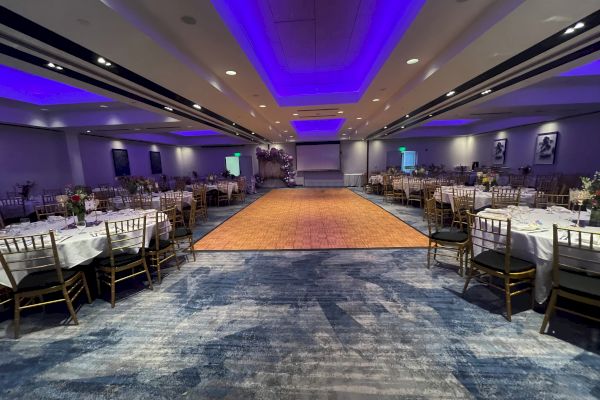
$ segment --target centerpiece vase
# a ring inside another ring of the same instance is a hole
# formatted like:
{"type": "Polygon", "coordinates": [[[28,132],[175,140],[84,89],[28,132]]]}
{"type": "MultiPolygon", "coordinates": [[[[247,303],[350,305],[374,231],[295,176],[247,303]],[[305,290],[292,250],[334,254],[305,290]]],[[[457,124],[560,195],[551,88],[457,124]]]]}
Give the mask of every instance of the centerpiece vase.
{"type": "Polygon", "coordinates": [[[77,212],[76,218],[77,216],[77,221],[80,222],[84,222],[85,220],[85,212],[79,212],[78,214],[77,212]]]}
{"type": "Polygon", "coordinates": [[[600,208],[592,208],[590,216],[589,226],[599,227],[600,225],[600,208]]]}

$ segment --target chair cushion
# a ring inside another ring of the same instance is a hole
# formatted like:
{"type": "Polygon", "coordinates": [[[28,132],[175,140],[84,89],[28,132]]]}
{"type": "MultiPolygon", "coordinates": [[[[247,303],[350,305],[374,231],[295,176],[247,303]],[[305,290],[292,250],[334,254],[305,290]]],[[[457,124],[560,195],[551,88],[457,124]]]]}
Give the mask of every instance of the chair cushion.
{"type": "MultiPolygon", "coordinates": [[[[129,254],[125,253],[114,256],[115,267],[119,267],[141,260],[141,253],[135,254],[129,254]]],[[[111,267],[110,257],[105,257],[101,258],[97,258],[98,265],[102,267],[111,267]]]]}
{"type": "Polygon", "coordinates": [[[436,232],[431,235],[431,239],[448,242],[465,242],[468,238],[468,234],[464,232],[460,231],[439,231],[441,232],[436,232]]]}
{"type": "Polygon", "coordinates": [[[570,271],[560,270],[559,273],[559,283],[561,288],[565,288],[582,293],[600,297],[600,277],[586,275],[570,271]]]}
{"type": "MultiPolygon", "coordinates": [[[[168,240],[159,239],[159,250],[162,250],[169,247],[172,243],[168,240]]],[[[156,242],[154,238],[150,241],[148,248],[147,246],[146,251],[156,251],[156,242]]]]}
{"type": "MultiPolygon", "coordinates": [[[[55,270],[49,270],[47,271],[40,271],[28,274],[24,279],[20,281],[17,287],[17,291],[19,292],[45,288],[60,284],[55,270]]],[[[65,281],[71,278],[80,271],[74,270],[63,270],[63,277],[65,281]]]]}
{"type": "MultiPolygon", "coordinates": [[[[487,250],[474,257],[472,261],[483,266],[499,271],[504,271],[505,254],[491,250],[487,250]]],[[[514,257],[510,257],[510,272],[522,272],[536,267],[533,263],[514,257]]]]}
{"type": "Polygon", "coordinates": [[[179,237],[183,237],[187,236],[192,235],[192,231],[189,229],[185,227],[180,227],[176,229],[175,232],[174,236],[177,238],[179,237]]]}
{"type": "Polygon", "coordinates": [[[189,204],[183,204],[183,210],[189,210],[191,209],[191,205],[189,204]]]}

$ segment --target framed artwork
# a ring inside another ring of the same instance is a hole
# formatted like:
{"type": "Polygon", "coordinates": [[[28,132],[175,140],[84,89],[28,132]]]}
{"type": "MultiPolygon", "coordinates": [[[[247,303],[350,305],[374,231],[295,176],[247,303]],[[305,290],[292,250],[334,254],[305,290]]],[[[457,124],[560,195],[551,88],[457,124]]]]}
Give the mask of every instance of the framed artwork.
{"type": "Polygon", "coordinates": [[[496,139],[498,140],[494,140],[493,151],[493,165],[504,165],[505,161],[506,153],[506,149],[507,139],[496,139]]]}
{"type": "Polygon", "coordinates": [[[115,170],[115,176],[119,177],[120,176],[126,176],[131,175],[130,170],[128,155],[128,151],[124,149],[112,149],[112,153],[114,166],[115,170]]]}
{"type": "Polygon", "coordinates": [[[162,174],[162,166],[160,152],[149,151],[150,157],[151,174],[162,174]]]}
{"type": "Polygon", "coordinates": [[[550,164],[554,164],[557,146],[558,132],[549,133],[539,134],[536,139],[535,151],[534,164],[540,164],[545,165],[550,164]]]}

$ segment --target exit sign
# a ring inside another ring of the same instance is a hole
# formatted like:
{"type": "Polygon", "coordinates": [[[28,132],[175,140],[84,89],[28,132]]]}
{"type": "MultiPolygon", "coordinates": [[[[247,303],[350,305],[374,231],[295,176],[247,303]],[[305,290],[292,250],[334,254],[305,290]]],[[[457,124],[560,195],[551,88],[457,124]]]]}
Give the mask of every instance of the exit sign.
{"type": "Polygon", "coordinates": [[[401,146],[397,149],[401,152],[405,152],[406,151],[406,147],[405,146],[401,146]]]}
{"type": "Polygon", "coordinates": [[[234,156],[239,157],[241,156],[241,153],[240,152],[236,152],[235,151],[234,156]]]}

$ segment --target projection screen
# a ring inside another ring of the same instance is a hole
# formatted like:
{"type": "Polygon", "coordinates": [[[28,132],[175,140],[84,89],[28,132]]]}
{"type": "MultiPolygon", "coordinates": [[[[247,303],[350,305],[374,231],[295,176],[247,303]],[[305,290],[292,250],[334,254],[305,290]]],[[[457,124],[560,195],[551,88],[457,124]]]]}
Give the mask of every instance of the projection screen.
{"type": "Polygon", "coordinates": [[[339,142],[335,144],[301,145],[296,145],[297,165],[297,171],[314,171],[337,170],[341,170],[340,157],[340,147],[339,142]]]}

